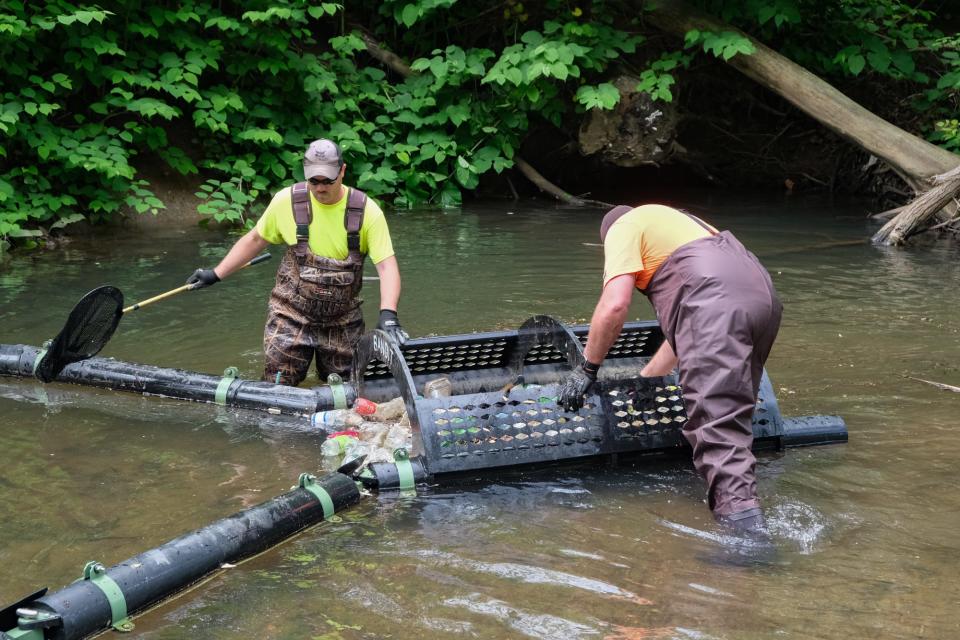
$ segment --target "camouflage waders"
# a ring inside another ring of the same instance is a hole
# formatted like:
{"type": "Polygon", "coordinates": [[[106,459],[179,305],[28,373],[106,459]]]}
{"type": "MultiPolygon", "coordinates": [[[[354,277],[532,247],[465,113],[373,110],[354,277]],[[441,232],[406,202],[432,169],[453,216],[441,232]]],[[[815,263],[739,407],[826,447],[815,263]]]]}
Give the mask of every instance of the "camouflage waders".
{"type": "Polygon", "coordinates": [[[264,336],[264,380],[294,386],[303,381],[315,357],[318,376],[324,380],[329,373],[349,375],[354,347],[364,332],[360,293],[365,255],[359,252],[359,230],[362,225],[366,194],[350,188],[344,219],[347,232],[349,253],[345,260],[317,256],[310,251],[308,244],[308,231],[311,214],[309,196],[305,182],[292,186],[294,215],[297,223],[297,244],[288,248],[281,262],[270,298],[264,336]]]}

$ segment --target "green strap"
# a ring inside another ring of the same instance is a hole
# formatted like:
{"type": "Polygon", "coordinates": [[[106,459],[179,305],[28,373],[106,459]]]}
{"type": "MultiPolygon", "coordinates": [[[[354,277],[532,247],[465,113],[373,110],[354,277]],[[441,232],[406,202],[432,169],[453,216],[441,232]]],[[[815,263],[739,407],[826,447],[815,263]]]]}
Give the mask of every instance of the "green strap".
{"type": "Polygon", "coordinates": [[[228,390],[239,375],[239,371],[237,367],[229,367],[224,370],[224,376],[219,383],[215,393],[215,403],[222,405],[226,405],[226,399],[228,390]]]}
{"type": "Polygon", "coordinates": [[[345,409],[348,407],[347,403],[346,392],[341,375],[334,373],[330,373],[327,378],[327,384],[329,385],[334,402],[334,409],[345,409]]]}
{"type": "Polygon", "coordinates": [[[134,626],[128,617],[127,606],[123,592],[114,580],[107,575],[105,567],[98,562],[92,561],[86,564],[83,571],[83,580],[87,580],[100,589],[106,597],[111,609],[111,620],[113,628],[122,632],[127,632],[133,630],[134,626]]]}
{"type": "Polygon", "coordinates": [[[32,371],[33,375],[35,376],[38,367],[41,361],[47,352],[47,348],[44,348],[39,350],[36,356],[35,360],[33,364],[32,371]]]}
{"type": "Polygon", "coordinates": [[[308,491],[316,497],[320,503],[322,507],[324,515],[324,519],[329,519],[335,512],[334,503],[329,493],[321,486],[317,484],[315,476],[307,473],[302,473],[299,478],[299,487],[308,491]]]}
{"type": "Polygon", "coordinates": [[[43,630],[39,628],[26,630],[18,628],[15,628],[10,630],[5,631],[6,637],[15,640],[44,640],[43,630]]]}
{"type": "Polygon", "coordinates": [[[415,491],[414,471],[407,452],[405,449],[398,449],[394,451],[394,463],[397,469],[398,474],[399,488],[402,491],[415,491]]]}

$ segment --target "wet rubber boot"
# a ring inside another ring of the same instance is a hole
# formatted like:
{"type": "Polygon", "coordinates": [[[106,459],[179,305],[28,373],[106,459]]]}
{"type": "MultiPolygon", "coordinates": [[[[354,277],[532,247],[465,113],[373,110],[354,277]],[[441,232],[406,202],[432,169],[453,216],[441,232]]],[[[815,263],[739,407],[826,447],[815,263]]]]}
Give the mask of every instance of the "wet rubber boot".
{"type": "Polygon", "coordinates": [[[767,529],[765,520],[761,508],[752,508],[743,511],[717,516],[716,521],[724,527],[738,539],[730,546],[725,545],[724,552],[719,560],[724,564],[743,566],[759,566],[770,565],[776,562],[777,550],[767,529]]]}
{"type": "Polygon", "coordinates": [[[739,536],[755,539],[761,538],[769,541],[769,535],[766,529],[766,525],[762,510],[758,507],[730,514],[722,515],[716,518],[718,523],[726,527],[733,533],[739,536]]]}

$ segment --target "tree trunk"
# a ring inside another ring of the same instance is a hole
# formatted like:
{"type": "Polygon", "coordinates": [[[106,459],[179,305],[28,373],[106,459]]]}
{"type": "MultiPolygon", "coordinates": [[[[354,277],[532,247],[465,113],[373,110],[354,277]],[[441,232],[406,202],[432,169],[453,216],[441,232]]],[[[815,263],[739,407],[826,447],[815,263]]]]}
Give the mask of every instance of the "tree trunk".
{"type": "Polygon", "coordinates": [[[690,30],[717,32],[734,32],[749,39],[757,50],[752,55],[736,55],[727,62],[750,78],[779,95],[833,131],[887,162],[916,191],[925,190],[929,179],[936,175],[945,173],[960,165],[960,157],[909,133],[873,114],[815,75],[735,28],[691,7],[680,0],[657,0],[651,13],[645,14],[648,21],[658,28],[681,38],[690,30]]]}

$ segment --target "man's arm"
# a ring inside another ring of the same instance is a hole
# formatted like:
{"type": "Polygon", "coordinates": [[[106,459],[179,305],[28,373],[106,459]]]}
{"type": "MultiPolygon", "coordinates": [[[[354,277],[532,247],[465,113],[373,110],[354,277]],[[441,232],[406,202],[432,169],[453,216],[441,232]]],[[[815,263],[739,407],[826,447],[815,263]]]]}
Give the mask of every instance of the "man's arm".
{"type": "Polygon", "coordinates": [[[254,227],[239,240],[235,244],[221,261],[214,269],[218,278],[223,279],[240,268],[266,249],[269,244],[266,240],[262,238],[254,227]]]}
{"type": "Polygon", "coordinates": [[[646,377],[653,377],[664,376],[668,374],[677,366],[678,360],[668,341],[664,340],[658,350],[646,365],[641,369],[640,375],[646,377]]]}
{"type": "Polygon", "coordinates": [[[375,265],[380,279],[380,309],[388,309],[393,311],[397,311],[401,288],[401,281],[398,263],[395,256],[390,256],[375,265]]]}
{"type": "Polygon", "coordinates": [[[585,349],[585,356],[587,361],[598,365],[602,363],[608,351],[618,338],[624,324],[632,298],[635,285],[635,274],[624,274],[615,277],[608,281],[603,290],[592,317],[587,343],[585,349]]]}

